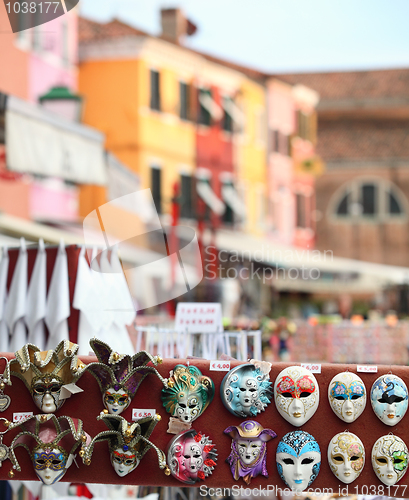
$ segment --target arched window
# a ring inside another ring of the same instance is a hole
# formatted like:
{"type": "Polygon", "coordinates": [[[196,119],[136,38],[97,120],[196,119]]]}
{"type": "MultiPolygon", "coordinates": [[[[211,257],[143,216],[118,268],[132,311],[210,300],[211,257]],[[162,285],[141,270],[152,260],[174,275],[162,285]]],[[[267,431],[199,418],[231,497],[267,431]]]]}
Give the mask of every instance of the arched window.
{"type": "Polygon", "coordinates": [[[407,203],[405,197],[398,188],[388,181],[381,179],[355,179],[341,188],[334,196],[331,205],[331,215],[339,220],[355,222],[372,220],[376,222],[393,221],[401,221],[406,218],[407,212],[407,203]]]}

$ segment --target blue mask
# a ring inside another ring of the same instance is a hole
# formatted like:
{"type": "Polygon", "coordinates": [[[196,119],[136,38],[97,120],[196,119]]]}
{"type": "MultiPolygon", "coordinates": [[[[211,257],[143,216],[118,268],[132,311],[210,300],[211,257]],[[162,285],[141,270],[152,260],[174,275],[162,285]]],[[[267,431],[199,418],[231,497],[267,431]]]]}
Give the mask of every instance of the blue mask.
{"type": "Polygon", "coordinates": [[[370,395],[372,407],[375,413],[382,422],[390,426],[394,426],[402,419],[406,412],[408,407],[408,391],[405,382],[400,378],[391,374],[379,376],[372,386],[370,395]]]}

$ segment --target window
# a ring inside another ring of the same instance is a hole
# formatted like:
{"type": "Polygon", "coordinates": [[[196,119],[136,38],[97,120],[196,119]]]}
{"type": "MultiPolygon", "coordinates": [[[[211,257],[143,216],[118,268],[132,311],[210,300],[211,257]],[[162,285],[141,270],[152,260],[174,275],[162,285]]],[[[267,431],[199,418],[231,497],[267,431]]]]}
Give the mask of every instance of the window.
{"type": "Polygon", "coordinates": [[[161,108],[160,103],[160,76],[159,72],[155,70],[150,70],[150,92],[151,90],[150,99],[150,108],[153,110],[160,111],[161,108]]]}
{"type": "Polygon", "coordinates": [[[315,143],[316,141],[316,113],[310,113],[308,114],[298,109],[297,114],[297,135],[301,138],[309,141],[315,143]]]}
{"type": "Polygon", "coordinates": [[[336,217],[345,221],[350,220],[355,223],[360,220],[367,221],[372,219],[379,222],[401,218],[405,216],[404,203],[404,196],[399,192],[397,187],[382,179],[374,181],[364,181],[357,179],[342,189],[341,193],[335,195],[335,204],[333,212],[336,217]]]}
{"type": "Polygon", "coordinates": [[[62,59],[65,66],[69,65],[69,32],[68,25],[66,21],[63,21],[62,28],[62,59]]]}
{"type": "Polygon", "coordinates": [[[205,89],[199,89],[199,108],[198,123],[202,125],[210,126],[211,124],[211,116],[210,112],[208,108],[205,104],[207,99],[210,97],[211,100],[212,95],[211,90],[205,89]]]}
{"type": "Polygon", "coordinates": [[[191,116],[190,105],[190,86],[184,82],[180,82],[179,84],[180,102],[180,118],[185,120],[189,120],[191,116]]]}
{"type": "Polygon", "coordinates": [[[222,127],[224,131],[231,132],[233,131],[233,119],[231,115],[228,110],[229,108],[229,104],[232,103],[232,99],[228,97],[225,97],[224,100],[224,107],[223,105],[224,112],[222,124],[222,127]]]}
{"type": "MultiPolygon", "coordinates": [[[[226,203],[225,207],[225,211],[222,217],[223,222],[226,224],[233,224],[234,222],[234,214],[233,210],[229,204],[230,203],[226,203]]],[[[234,188],[233,183],[230,181],[224,181],[222,185],[227,186],[233,188],[234,188]]]]}
{"type": "Polygon", "coordinates": [[[297,193],[296,196],[296,226],[299,228],[305,228],[307,227],[306,220],[306,198],[303,194],[297,193]]]}
{"type": "Polygon", "coordinates": [[[271,130],[271,152],[277,152],[282,154],[286,156],[291,156],[291,139],[288,135],[281,132],[277,130],[271,130]]]}
{"type": "Polygon", "coordinates": [[[161,195],[161,169],[157,167],[151,167],[151,189],[154,202],[158,214],[162,214],[162,209],[161,202],[162,204],[161,195]]]}
{"type": "Polygon", "coordinates": [[[193,186],[192,177],[188,175],[182,174],[181,177],[181,185],[180,208],[180,216],[183,218],[194,218],[193,197],[193,186]]]}

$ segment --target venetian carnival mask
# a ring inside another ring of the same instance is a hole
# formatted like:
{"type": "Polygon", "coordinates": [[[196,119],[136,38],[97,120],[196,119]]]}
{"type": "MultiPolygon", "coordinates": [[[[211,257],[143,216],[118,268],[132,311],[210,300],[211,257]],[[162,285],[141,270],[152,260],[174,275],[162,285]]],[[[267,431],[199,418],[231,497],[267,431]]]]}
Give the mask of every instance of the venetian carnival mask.
{"type": "Polygon", "coordinates": [[[94,376],[98,383],[102,393],[102,398],[104,406],[110,414],[118,415],[128,408],[140,385],[146,376],[152,373],[156,375],[161,381],[164,386],[167,387],[167,380],[164,379],[153,366],[146,366],[150,362],[156,365],[162,361],[158,356],[154,357],[144,351],[138,353],[131,357],[131,356],[115,352],[105,343],[96,339],[91,339],[90,344],[98,359],[98,362],[91,363],[86,366],[86,370],[94,376]]]}
{"type": "Polygon", "coordinates": [[[317,381],[313,374],[305,368],[298,366],[291,366],[281,371],[277,377],[274,385],[275,403],[278,411],[283,418],[296,427],[300,427],[314,415],[318,407],[319,401],[319,389],[317,381]]]}
{"type": "Polygon", "coordinates": [[[402,439],[396,436],[390,434],[380,437],[375,443],[372,450],[372,465],[375,473],[380,481],[389,486],[396,484],[404,475],[408,466],[408,448],[402,439]]]}
{"type": "Polygon", "coordinates": [[[297,492],[301,492],[311,485],[319,473],[321,462],[321,453],[318,443],[313,436],[304,431],[294,431],[285,435],[279,443],[276,454],[277,467],[281,478],[287,486],[297,492]]]}
{"type": "Polygon", "coordinates": [[[75,384],[84,372],[85,365],[77,358],[78,345],[65,340],[59,343],[55,350],[43,351],[41,352],[39,348],[31,344],[27,344],[21,349],[15,353],[16,358],[10,362],[10,368],[11,374],[16,376],[21,379],[29,390],[37,407],[44,413],[54,413],[62,406],[65,401],[60,394],[63,387],[69,384],[75,384]]]}
{"type": "Polygon", "coordinates": [[[408,391],[405,382],[400,378],[391,374],[381,375],[373,384],[370,393],[372,407],[375,413],[381,421],[387,425],[392,426],[397,424],[402,419],[406,412],[408,407],[408,391]]]}
{"type": "Polygon", "coordinates": [[[162,402],[166,410],[172,417],[176,418],[185,423],[190,423],[197,419],[206,409],[213,399],[215,391],[214,383],[209,377],[203,376],[201,372],[197,367],[178,364],[172,371],[168,380],[168,387],[163,388],[161,396],[162,402]]]}
{"type": "Polygon", "coordinates": [[[47,486],[52,485],[60,481],[72,463],[74,458],[74,453],[77,448],[81,444],[91,441],[91,439],[83,430],[81,420],[68,417],[57,417],[43,414],[30,417],[23,422],[18,424],[23,430],[14,439],[10,448],[10,459],[13,464],[13,468],[9,473],[9,478],[14,476],[13,469],[20,471],[21,469],[14,452],[15,448],[22,446],[29,452],[36,475],[47,486]]]}
{"type": "Polygon", "coordinates": [[[342,420],[348,423],[355,421],[360,416],[364,410],[366,405],[366,391],[365,386],[361,378],[357,375],[351,372],[342,372],[334,376],[329,385],[328,392],[328,396],[330,405],[335,414],[342,420]]]}
{"type": "Polygon", "coordinates": [[[84,444],[80,453],[84,462],[88,465],[91,463],[92,457],[96,443],[103,441],[107,441],[109,446],[110,460],[115,471],[120,477],[124,477],[137,468],[140,462],[147,452],[152,448],[157,452],[159,467],[169,473],[164,452],[153,443],[149,439],[155,427],[160,420],[160,416],[149,417],[143,418],[131,423],[125,420],[122,416],[106,414],[101,413],[97,419],[103,421],[107,426],[109,430],[101,432],[91,440],[88,445],[84,444]]]}
{"type": "Polygon", "coordinates": [[[257,421],[248,420],[237,426],[231,426],[225,429],[224,433],[228,434],[232,437],[231,452],[226,461],[230,466],[233,477],[237,481],[242,477],[246,484],[250,484],[252,478],[261,474],[268,478],[266,463],[267,458],[266,453],[266,443],[276,436],[275,432],[269,429],[264,429],[257,421]]]}
{"type": "Polygon", "coordinates": [[[259,368],[250,363],[249,364],[239,365],[228,372],[224,378],[221,384],[220,392],[223,404],[233,414],[240,417],[250,417],[255,416],[266,408],[271,401],[272,393],[269,375],[265,373],[259,368]]]}
{"type": "Polygon", "coordinates": [[[331,440],[328,447],[328,460],[331,470],[338,479],[344,483],[349,484],[358,478],[363,469],[365,462],[365,452],[363,444],[359,438],[354,434],[348,432],[344,432],[335,435],[331,440]]]}
{"type": "Polygon", "coordinates": [[[198,481],[203,480],[212,473],[216,465],[217,453],[215,446],[209,438],[193,429],[190,429],[177,434],[170,442],[167,449],[167,461],[172,475],[180,481],[186,484],[194,484],[198,481]]]}

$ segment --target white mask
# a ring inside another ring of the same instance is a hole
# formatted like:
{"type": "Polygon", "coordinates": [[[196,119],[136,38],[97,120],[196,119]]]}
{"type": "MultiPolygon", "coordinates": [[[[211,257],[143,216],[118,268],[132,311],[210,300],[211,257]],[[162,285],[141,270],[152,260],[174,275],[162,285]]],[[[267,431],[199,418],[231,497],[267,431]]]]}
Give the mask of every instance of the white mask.
{"type": "Polygon", "coordinates": [[[45,446],[34,449],[32,459],[33,464],[36,474],[45,485],[51,485],[58,482],[65,474],[68,468],[72,464],[73,455],[68,456],[66,452],[59,448],[49,448],[45,446]]]}
{"type": "Polygon", "coordinates": [[[380,481],[389,486],[396,484],[404,475],[408,466],[408,448],[401,438],[390,434],[381,437],[374,444],[371,455],[373,468],[376,475],[380,481]]]}
{"type": "Polygon", "coordinates": [[[391,374],[387,374],[379,377],[372,386],[370,395],[372,408],[380,420],[387,425],[392,426],[397,424],[404,416],[408,408],[408,391],[405,382],[400,378],[391,374]]]}
{"type": "Polygon", "coordinates": [[[312,373],[304,368],[299,366],[291,366],[281,371],[275,381],[274,388],[275,404],[280,415],[295,427],[300,427],[312,417],[318,408],[319,400],[319,387],[316,379],[312,373]]]}
{"type": "Polygon", "coordinates": [[[331,469],[335,476],[344,483],[349,484],[358,478],[363,469],[365,461],[365,452],[363,444],[359,438],[354,434],[348,432],[344,432],[335,435],[331,440],[328,447],[328,461],[331,469]]]}
{"type": "Polygon", "coordinates": [[[365,386],[361,378],[356,374],[349,372],[341,372],[333,377],[328,388],[328,396],[330,405],[335,414],[342,420],[348,423],[354,422],[362,413],[364,411],[366,404],[366,391],[365,386]]]}
{"type": "Polygon", "coordinates": [[[312,484],[319,472],[321,461],[321,455],[319,446],[314,437],[304,431],[294,431],[285,435],[280,442],[277,448],[276,459],[278,471],[281,478],[289,488],[298,493],[303,491],[312,484]]]}
{"type": "Polygon", "coordinates": [[[127,409],[131,402],[131,398],[129,396],[127,392],[120,388],[116,391],[114,387],[109,387],[103,394],[103,399],[104,405],[110,414],[118,415],[122,413],[126,409],[127,409]]]}
{"type": "Polygon", "coordinates": [[[240,460],[246,465],[251,465],[255,461],[256,461],[260,453],[263,443],[260,439],[252,439],[238,438],[236,446],[240,456],[240,460]]]}
{"type": "Polygon", "coordinates": [[[123,448],[117,448],[111,452],[111,462],[114,468],[116,473],[121,477],[125,476],[131,472],[139,465],[140,461],[138,457],[136,456],[135,451],[123,451],[123,448]]]}

